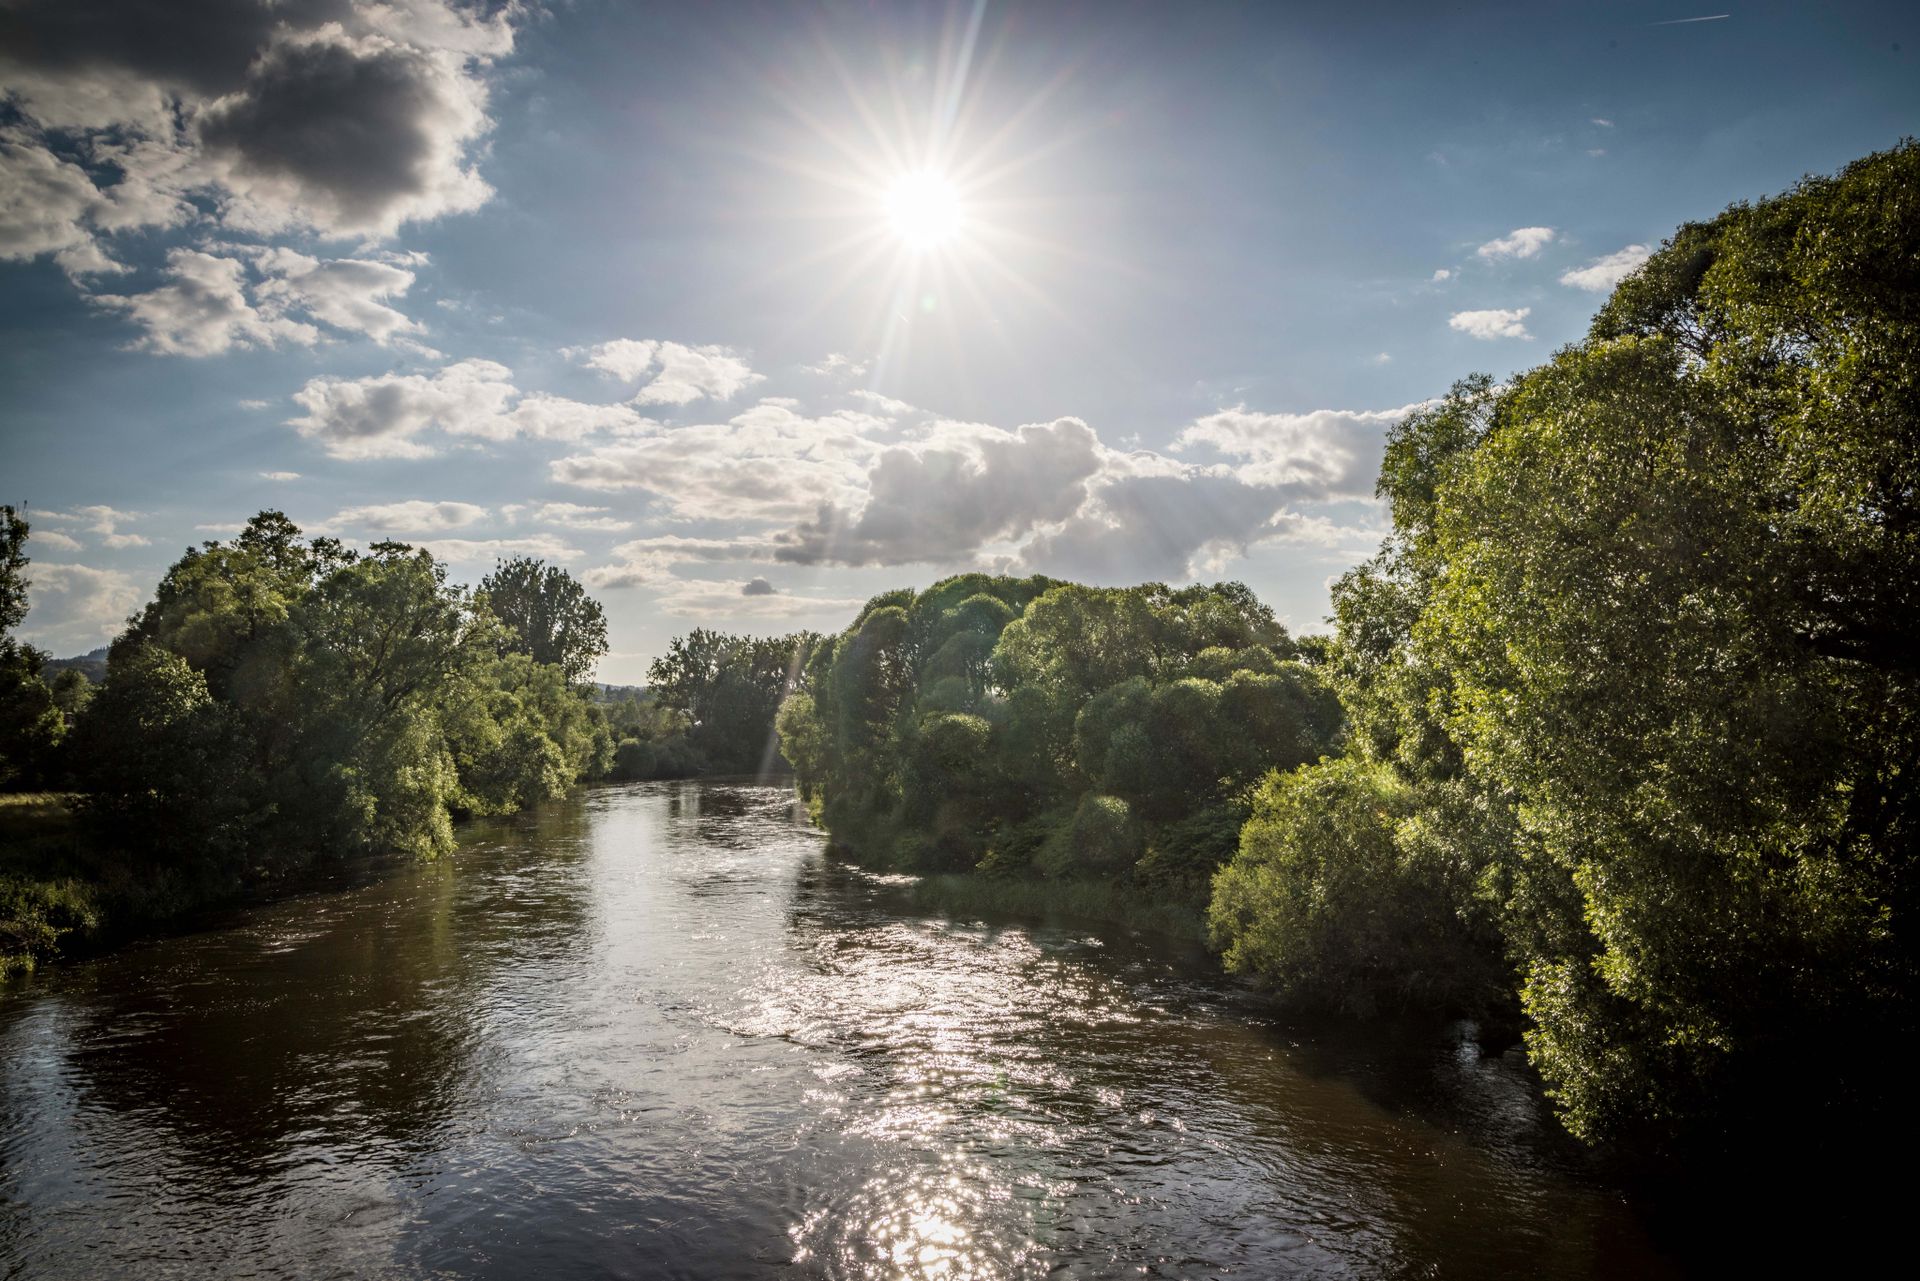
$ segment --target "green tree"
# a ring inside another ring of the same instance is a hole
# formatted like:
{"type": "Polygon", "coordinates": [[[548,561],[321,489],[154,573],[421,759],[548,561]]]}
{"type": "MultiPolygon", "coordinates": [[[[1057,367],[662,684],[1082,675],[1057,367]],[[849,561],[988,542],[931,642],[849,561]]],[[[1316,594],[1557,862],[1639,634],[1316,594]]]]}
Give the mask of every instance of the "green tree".
{"type": "Polygon", "coordinates": [[[487,607],[504,625],[508,645],[538,662],[558,666],[572,683],[586,682],[608,649],[606,621],[602,607],[566,570],[529,557],[514,557],[501,562],[479,582],[479,590],[487,607]]]}
{"type": "Polygon", "coordinates": [[[40,671],[48,655],[12,635],[28,612],[27,542],[31,527],[12,505],[0,505],[0,789],[45,786],[58,771],[56,756],[67,723],[40,671]]]}

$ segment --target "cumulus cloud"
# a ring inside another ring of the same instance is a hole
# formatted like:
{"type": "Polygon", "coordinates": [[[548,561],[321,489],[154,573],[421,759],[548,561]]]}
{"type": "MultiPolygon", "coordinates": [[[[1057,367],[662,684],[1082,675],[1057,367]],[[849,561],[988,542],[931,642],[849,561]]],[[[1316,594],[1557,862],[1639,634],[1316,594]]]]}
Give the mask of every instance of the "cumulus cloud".
{"type": "Polygon", "coordinates": [[[776,555],[785,561],[857,565],[944,561],[994,542],[1023,538],[1041,524],[1063,521],[1080,509],[1087,497],[1087,482],[1101,469],[1102,457],[1096,434],[1081,420],[1065,418],[1049,423],[1023,426],[1014,431],[964,424],[943,424],[925,440],[894,446],[881,453],[866,476],[864,501],[857,513],[828,502],[786,534],[776,555]]]}
{"type": "Polygon", "coordinates": [[[842,353],[836,352],[829,354],[817,364],[802,366],[804,371],[815,375],[854,378],[863,376],[867,371],[868,365],[842,353]]]}
{"type": "Polygon", "coordinates": [[[324,27],[269,43],[234,90],[208,103],[197,119],[197,138],[219,180],[237,199],[228,219],[259,230],[308,225],[336,233],[390,235],[402,224],[475,209],[492,193],[468,160],[469,146],[489,127],[484,84],[469,72],[466,51],[401,42],[377,33],[355,39],[324,27]]]}
{"type": "Polygon", "coordinates": [[[659,344],[650,340],[616,339],[587,348],[569,348],[565,353],[588,367],[624,382],[638,382],[652,366],[654,353],[659,344]]]}
{"type": "Polygon", "coordinates": [[[419,332],[424,327],[388,304],[387,300],[405,295],[415,281],[415,272],[390,262],[361,259],[320,260],[283,248],[272,249],[260,256],[259,264],[266,277],[255,291],[258,298],[285,311],[297,311],[336,329],[364,334],[384,344],[399,335],[419,332]]]}
{"type": "Polygon", "coordinates": [[[777,594],[777,590],[766,578],[756,577],[743,584],[740,591],[743,596],[769,596],[777,594]]]}
{"type": "Polygon", "coordinates": [[[1117,460],[1088,502],[1067,521],[1039,533],[1003,562],[1007,569],[1050,574],[1103,584],[1184,578],[1214,571],[1255,544],[1285,531],[1284,498],[1272,487],[1251,482],[1229,467],[1176,464],[1149,454],[1117,460]]]}
{"type": "Polygon", "coordinates": [[[527,514],[532,521],[578,530],[602,532],[623,532],[631,529],[634,522],[611,515],[609,507],[584,505],[567,502],[548,502],[531,509],[527,514]]]}
{"type": "Polygon", "coordinates": [[[151,540],[143,535],[122,531],[119,526],[143,518],[143,513],[124,511],[104,505],[90,505],[76,508],[72,512],[50,511],[40,513],[43,520],[79,526],[98,537],[101,544],[110,550],[149,545],[151,540]]]}
{"type": "Polygon", "coordinates": [[[702,399],[727,400],[765,379],[753,371],[740,354],[725,346],[690,346],[672,341],[617,339],[588,348],[568,349],[568,354],[587,366],[626,383],[647,379],[634,395],[634,403],[644,405],[686,405],[702,399]]]}
{"type": "Polygon", "coordinates": [[[0,261],[52,255],[63,269],[75,276],[124,270],[99,247],[86,223],[104,204],[86,170],[33,141],[23,130],[0,130],[0,261]]]}
{"type": "Polygon", "coordinates": [[[879,437],[888,424],[874,416],[849,410],[811,418],[784,404],[759,404],[722,423],[660,428],[554,461],[549,472],[556,482],[604,492],[643,491],[652,495],[667,515],[688,519],[723,513],[735,519],[766,521],[794,520],[811,514],[822,504],[845,504],[861,497],[866,463],[884,447],[879,437]]]}
{"type": "Polygon", "coordinates": [[[83,545],[80,541],[67,534],[57,530],[42,529],[33,532],[30,537],[32,542],[44,547],[65,551],[76,551],[81,549],[83,545]]]}
{"type": "Polygon", "coordinates": [[[413,544],[452,564],[481,564],[517,556],[526,556],[549,561],[569,562],[581,558],[585,552],[559,538],[546,535],[535,535],[519,538],[473,539],[426,539],[413,544]]]}
{"type": "Polygon", "coordinates": [[[1181,451],[1196,445],[1209,447],[1228,457],[1243,460],[1236,474],[1255,485],[1287,489],[1296,500],[1319,501],[1366,497],[1372,494],[1385,430],[1419,406],[1411,406],[1379,411],[1322,410],[1295,414],[1257,412],[1240,406],[1199,418],[1176,435],[1173,448],[1181,451]]]}
{"type": "Polygon", "coordinates": [[[438,534],[474,525],[488,519],[489,510],[475,504],[457,501],[433,501],[416,499],[384,504],[350,507],[339,512],[326,523],[329,528],[349,527],[383,533],[420,534],[438,534]]]}
{"type": "Polygon", "coordinates": [[[374,259],[321,260],[283,248],[230,247],[226,255],[177,247],[167,257],[167,284],[140,294],[95,296],[97,305],[124,312],[147,332],[137,345],[166,355],[209,356],[237,347],[315,344],[323,336],[319,324],[334,330],[363,334],[381,343],[407,341],[423,328],[386,301],[406,294],[416,276],[408,267],[374,259]]]}
{"type": "Polygon", "coordinates": [[[31,565],[29,594],[30,610],[20,632],[23,638],[55,652],[83,652],[102,644],[119,631],[127,616],[141,604],[142,592],[129,575],[120,571],[99,569],[77,564],[41,562],[31,565]]]}
{"type": "Polygon", "coordinates": [[[310,380],[292,398],[306,412],[289,424],[337,458],[426,457],[436,452],[435,444],[421,438],[429,432],[498,441],[521,437],[574,441],[596,432],[639,431],[646,423],[628,406],[584,403],[538,393],[522,394],[512,381],[512,370],[491,360],[468,359],[425,374],[385,374],[356,379],[321,377],[310,380]]]}
{"type": "Polygon", "coordinates": [[[1516,229],[1505,236],[1497,238],[1482,245],[1475,252],[1482,260],[1528,259],[1536,256],[1557,237],[1553,228],[1536,226],[1516,229]]]}
{"type": "Polygon", "coordinates": [[[247,297],[244,267],[240,261],[187,249],[174,249],[167,258],[170,283],[135,296],[98,295],[93,300],[103,307],[124,312],[147,332],[135,345],[163,354],[205,356],[224,352],[235,346],[273,346],[283,342],[311,344],[320,336],[314,326],[256,308],[247,297]]]}
{"type": "Polygon", "coordinates": [[[1451,278],[1454,274],[1453,270],[1446,268],[1441,268],[1434,271],[1431,278],[1431,283],[1439,283],[1444,282],[1451,278]]]}
{"type": "Polygon", "coordinates": [[[1449,327],[1477,339],[1488,340],[1511,338],[1530,340],[1532,336],[1525,327],[1524,322],[1531,308],[1492,309],[1455,312],[1448,320],[1449,327]]]}
{"type": "Polygon", "coordinates": [[[482,7],[438,0],[225,0],[159,7],[136,0],[22,0],[0,13],[0,69],[16,118],[0,148],[10,198],[0,203],[0,257],[53,255],[74,273],[112,270],[108,245],[117,233],[209,217],[227,230],[311,229],[325,235],[386,236],[402,225],[476,207],[490,194],[474,163],[477,144],[489,128],[485,69],[512,49],[516,5],[482,7]]]}
{"type": "Polygon", "coordinates": [[[1323,557],[1330,547],[1365,549],[1378,539],[1370,526],[1363,537],[1311,507],[1339,504],[1370,506],[1384,432],[1411,409],[1267,413],[1236,407],[1192,421],[1176,438],[1174,449],[1211,451],[1218,461],[1193,461],[1148,450],[1118,451],[1106,446],[1085,422],[1069,418],[1012,429],[937,420],[905,434],[891,419],[846,414],[811,420],[784,406],[764,403],[726,424],[663,430],[558,460],[553,479],[593,488],[644,491],[656,496],[656,514],[690,521],[725,517],[744,526],[732,537],[657,534],[618,545],[614,562],[589,569],[585,578],[596,587],[668,591],[685,565],[751,564],[975,566],[1118,582],[1150,577],[1177,579],[1212,571],[1256,544],[1292,543],[1323,557]]]}
{"type": "Polygon", "coordinates": [[[1645,244],[1633,244],[1595,260],[1584,267],[1568,270],[1559,277],[1560,284],[1593,292],[1606,292],[1612,289],[1646,262],[1651,255],[1651,249],[1645,244]]]}

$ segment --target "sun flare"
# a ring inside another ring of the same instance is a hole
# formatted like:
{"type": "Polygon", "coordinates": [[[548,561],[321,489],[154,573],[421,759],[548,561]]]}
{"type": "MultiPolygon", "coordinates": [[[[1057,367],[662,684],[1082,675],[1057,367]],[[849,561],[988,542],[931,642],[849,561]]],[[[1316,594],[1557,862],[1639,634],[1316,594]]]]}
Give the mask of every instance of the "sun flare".
{"type": "Polygon", "coordinates": [[[961,228],[964,221],[964,212],[958,191],[946,177],[934,171],[926,170],[902,175],[893,182],[885,195],[885,210],[888,223],[908,249],[918,252],[934,249],[950,241],[961,228]]]}

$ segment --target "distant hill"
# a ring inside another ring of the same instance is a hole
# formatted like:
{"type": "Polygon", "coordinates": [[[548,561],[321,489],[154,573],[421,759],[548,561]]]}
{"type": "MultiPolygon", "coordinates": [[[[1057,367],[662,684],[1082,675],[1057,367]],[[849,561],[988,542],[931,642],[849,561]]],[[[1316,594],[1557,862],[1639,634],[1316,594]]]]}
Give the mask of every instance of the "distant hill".
{"type": "Polygon", "coordinates": [[[107,670],[108,648],[102,647],[81,656],[47,660],[43,666],[43,677],[49,679],[61,671],[70,669],[79,671],[97,685],[105,680],[107,670]]]}

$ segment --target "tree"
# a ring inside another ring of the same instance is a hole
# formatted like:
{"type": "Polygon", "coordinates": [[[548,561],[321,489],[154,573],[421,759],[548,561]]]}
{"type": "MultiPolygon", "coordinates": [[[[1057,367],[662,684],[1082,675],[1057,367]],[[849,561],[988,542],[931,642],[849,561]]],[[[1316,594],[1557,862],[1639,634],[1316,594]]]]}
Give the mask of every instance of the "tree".
{"type": "Polygon", "coordinates": [[[25,619],[28,609],[28,558],[25,548],[31,527],[12,505],[0,505],[0,788],[46,786],[56,771],[55,754],[65,731],[65,720],[40,672],[48,656],[35,647],[19,641],[11,632],[25,619]]]}
{"type": "Polygon", "coordinates": [[[508,645],[538,662],[558,666],[571,683],[586,682],[608,647],[604,610],[566,570],[526,557],[516,557],[500,562],[478,585],[486,606],[505,627],[508,645]]]}

